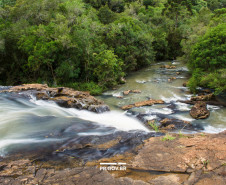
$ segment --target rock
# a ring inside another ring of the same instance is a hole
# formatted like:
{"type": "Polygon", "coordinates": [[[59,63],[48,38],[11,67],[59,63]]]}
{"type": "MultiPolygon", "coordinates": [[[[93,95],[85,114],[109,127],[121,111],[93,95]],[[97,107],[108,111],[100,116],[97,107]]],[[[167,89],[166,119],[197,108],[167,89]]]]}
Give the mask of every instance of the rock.
{"type": "Polygon", "coordinates": [[[122,99],[123,99],[123,96],[117,96],[117,98],[122,99]]]}
{"type": "Polygon", "coordinates": [[[209,117],[210,113],[210,112],[207,108],[207,104],[205,102],[199,101],[192,107],[192,108],[190,112],[190,114],[193,118],[198,119],[204,119],[208,117],[209,117]]]}
{"type": "Polygon", "coordinates": [[[180,75],[181,73],[180,72],[176,72],[176,75],[180,75]]]}
{"type": "Polygon", "coordinates": [[[128,90],[123,92],[124,95],[128,95],[129,94],[131,90],[128,90]]]}
{"type": "Polygon", "coordinates": [[[219,134],[211,134],[203,136],[199,135],[185,135],[182,137],[175,135],[176,139],[169,141],[163,141],[162,138],[151,138],[146,141],[144,147],[138,151],[138,153],[132,161],[132,167],[137,169],[144,170],[149,170],[171,172],[180,172],[184,173],[188,172],[190,173],[195,171],[202,170],[210,171],[215,170],[221,166],[221,165],[226,163],[226,147],[225,143],[226,137],[226,132],[223,132],[219,134]]]}
{"type": "Polygon", "coordinates": [[[105,102],[96,99],[95,97],[91,96],[89,92],[76,91],[76,90],[69,88],[61,87],[55,88],[51,88],[49,87],[45,84],[22,84],[24,85],[16,86],[12,87],[6,90],[0,91],[1,92],[15,92],[29,95],[33,95],[39,100],[50,100],[55,102],[59,105],[67,108],[71,108],[84,109],[99,113],[100,112],[108,111],[110,110],[108,106],[103,103],[105,102]]]}
{"type": "Polygon", "coordinates": [[[172,119],[166,118],[160,121],[160,130],[170,130],[181,129],[185,129],[194,130],[195,129],[191,123],[187,121],[176,119],[172,119]]]}
{"type": "Polygon", "coordinates": [[[134,106],[137,107],[146,106],[150,106],[154,104],[153,100],[148,100],[146,101],[138,102],[134,103],[134,106]]]}
{"type": "Polygon", "coordinates": [[[122,110],[128,110],[134,107],[136,107],[132,104],[128,105],[126,105],[121,107],[122,110]]]}
{"type": "Polygon", "coordinates": [[[208,101],[214,99],[214,94],[212,93],[210,94],[197,96],[191,97],[191,101],[208,101]]]}
{"type": "MultiPolygon", "coordinates": [[[[39,158],[27,159],[14,159],[10,158],[1,159],[0,164],[0,184],[10,184],[14,185],[21,184],[65,184],[69,185],[80,184],[91,184],[95,185],[106,184],[117,185],[121,184],[130,185],[144,185],[148,184],[157,185],[173,185],[182,184],[186,185],[195,184],[202,185],[209,184],[224,185],[226,180],[225,176],[226,172],[226,147],[225,143],[226,137],[226,131],[218,134],[205,134],[204,136],[199,134],[191,135],[184,135],[184,138],[174,133],[175,139],[173,140],[163,141],[163,137],[152,137],[146,140],[129,153],[120,154],[98,160],[90,161],[87,163],[75,163],[76,159],[74,157],[67,161],[65,157],[61,162],[60,158],[48,161],[39,158]],[[99,162],[118,162],[120,161],[125,162],[127,169],[124,171],[112,171],[100,170],[99,162]]],[[[117,140],[106,147],[105,143],[98,143],[98,139],[89,138],[90,140],[107,150],[109,147],[111,148],[120,143],[120,140],[117,140]]],[[[138,139],[141,135],[136,135],[133,139],[138,139]]],[[[93,146],[83,142],[88,148],[93,146]]],[[[128,139],[122,138],[124,142],[128,143],[128,139]]],[[[76,142],[73,139],[72,143],[76,142]]]]}
{"type": "Polygon", "coordinates": [[[183,85],[183,87],[187,87],[187,82],[184,82],[183,85]]]}
{"type": "Polygon", "coordinates": [[[176,77],[172,77],[168,79],[168,82],[170,82],[176,79],[176,77]]]}
{"type": "Polygon", "coordinates": [[[150,99],[148,100],[139,102],[133,103],[135,104],[126,105],[122,107],[121,108],[121,109],[126,110],[130,109],[134,107],[149,106],[153,105],[154,104],[162,104],[166,103],[162,100],[156,100],[150,99]]]}
{"type": "Polygon", "coordinates": [[[141,91],[139,90],[131,90],[132,93],[141,93],[141,91]]]}
{"type": "Polygon", "coordinates": [[[141,91],[139,90],[128,90],[123,92],[124,95],[128,95],[130,93],[141,93],[141,91]]]}
{"type": "Polygon", "coordinates": [[[120,82],[121,84],[125,84],[126,83],[126,79],[122,77],[121,76],[120,82]]]}
{"type": "Polygon", "coordinates": [[[160,68],[173,69],[177,68],[175,67],[177,66],[169,65],[164,65],[160,66],[160,68]]]}

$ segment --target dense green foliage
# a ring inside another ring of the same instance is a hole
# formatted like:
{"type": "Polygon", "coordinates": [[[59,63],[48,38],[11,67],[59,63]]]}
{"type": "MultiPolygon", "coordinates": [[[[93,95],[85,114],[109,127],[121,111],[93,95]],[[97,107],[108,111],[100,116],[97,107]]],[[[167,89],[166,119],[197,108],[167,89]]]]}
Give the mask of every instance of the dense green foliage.
{"type": "Polygon", "coordinates": [[[0,6],[0,85],[12,85],[24,83],[47,83],[52,86],[61,85],[67,86],[82,90],[90,90],[92,94],[99,94],[104,90],[120,83],[122,77],[130,72],[144,67],[158,60],[174,59],[180,57],[187,61],[193,74],[189,84],[194,91],[197,86],[208,86],[220,92],[225,91],[225,47],[225,13],[225,0],[47,0],[1,0],[0,6]]]}

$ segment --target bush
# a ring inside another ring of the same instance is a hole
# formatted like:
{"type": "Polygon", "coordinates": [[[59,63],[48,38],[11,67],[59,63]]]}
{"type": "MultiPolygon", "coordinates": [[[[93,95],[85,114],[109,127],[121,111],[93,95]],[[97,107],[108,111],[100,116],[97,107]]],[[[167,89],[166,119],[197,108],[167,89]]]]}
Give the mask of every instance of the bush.
{"type": "Polygon", "coordinates": [[[93,82],[85,83],[79,82],[75,82],[73,83],[69,83],[62,86],[66,86],[74,89],[80,91],[89,91],[91,95],[100,95],[103,91],[104,89],[100,86],[97,84],[93,82]]]}

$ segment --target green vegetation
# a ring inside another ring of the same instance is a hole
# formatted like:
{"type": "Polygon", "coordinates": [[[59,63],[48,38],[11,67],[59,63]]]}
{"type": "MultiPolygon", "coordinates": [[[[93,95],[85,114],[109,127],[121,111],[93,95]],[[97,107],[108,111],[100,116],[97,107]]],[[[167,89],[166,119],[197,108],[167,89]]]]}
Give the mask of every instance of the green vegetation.
{"type": "Polygon", "coordinates": [[[1,0],[0,6],[0,85],[16,85],[24,83],[47,83],[51,86],[66,86],[81,90],[88,90],[95,95],[120,83],[122,77],[133,71],[140,69],[158,60],[176,59],[180,57],[187,62],[192,74],[189,84],[190,89],[195,92],[196,88],[200,86],[212,88],[218,93],[226,91],[225,29],[226,1],[222,0],[100,0],[51,0],[47,1],[41,0],[1,0]]]}
{"type": "Polygon", "coordinates": [[[154,122],[156,121],[149,121],[148,123],[151,127],[153,129],[157,132],[159,132],[159,128],[158,125],[154,122]]]}
{"type": "Polygon", "coordinates": [[[166,134],[162,139],[162,141],[168,141],[176,139],[176,137],[171,136],[173,135],[166,134]]]}

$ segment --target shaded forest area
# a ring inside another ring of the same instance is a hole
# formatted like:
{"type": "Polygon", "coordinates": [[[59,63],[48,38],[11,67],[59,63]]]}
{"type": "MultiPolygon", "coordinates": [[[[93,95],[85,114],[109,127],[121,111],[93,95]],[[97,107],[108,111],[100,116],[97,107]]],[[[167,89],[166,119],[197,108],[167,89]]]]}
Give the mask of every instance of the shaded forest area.
{"type": "Polygon", "coordinates": [[[156,61],[178,59],[185,61],[190,69],[192,75],[188,85],[194,93],[198,86],[213,88],[216,93],[226,92],[226,46],[225,42],[226,36],[226,0],[34,0],[1,0],[0,5],[0,85],[16,85],[24,83],[47,83],[51,86],[66,86],[81,90],[88,90],[95,95],[122,82],[122,78],[130,72],[138,70],[156,61]]]}

